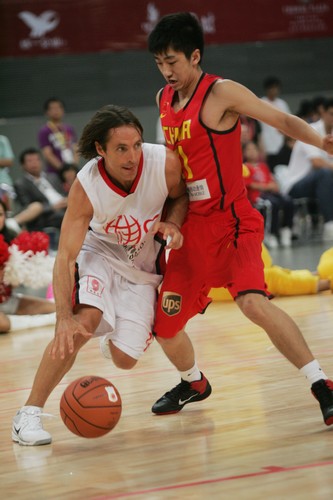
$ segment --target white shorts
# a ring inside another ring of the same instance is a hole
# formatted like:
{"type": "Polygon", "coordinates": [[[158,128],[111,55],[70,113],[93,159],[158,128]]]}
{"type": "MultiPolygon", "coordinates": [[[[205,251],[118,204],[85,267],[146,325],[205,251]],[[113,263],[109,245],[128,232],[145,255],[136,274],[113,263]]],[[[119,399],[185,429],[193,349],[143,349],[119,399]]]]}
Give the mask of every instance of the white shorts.
{"type": "Polygon", "coordinates": [[[156,297],[156,288],[152,285],[132,283],[115,272],[101,255],[85,251],[81,251],[77,260],[77,268],[74,295],[74,305],[83,304],[90,305],[102,311],[103,316],[93,336],[109,335],[108,337],[116,347],[133,358],[138,359],[148,347],[153,339],[152,330],[155,313],[156,297]]]}
{"type": "Polygon", "coordinates": [[[20,300],[22,296],[22,294],[17,293],[19,294],[12,293],[12,294],[9,298],[9,299],[2,303],[0,303],[0,312],[1,312],[8,315],[15,315],[19,306],[20,300]]]}

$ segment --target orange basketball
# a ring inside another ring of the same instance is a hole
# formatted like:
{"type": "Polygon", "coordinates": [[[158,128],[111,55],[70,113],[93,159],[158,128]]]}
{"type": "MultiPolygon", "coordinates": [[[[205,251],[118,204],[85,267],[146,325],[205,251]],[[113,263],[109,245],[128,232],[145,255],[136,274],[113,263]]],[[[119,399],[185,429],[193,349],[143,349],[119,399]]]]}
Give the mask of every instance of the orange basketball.
{"type": "Polygon", "coordinates": [[[76,435],[87,438],[95,438],[104,435],[113,429],[119,420],[121,415],[122,407],[121,397],[116,387],[110,381],[98,376],[86,376],[74,380],[65,390],[60,401],[60,413],[63,421],[69,430],[76,435]]]}

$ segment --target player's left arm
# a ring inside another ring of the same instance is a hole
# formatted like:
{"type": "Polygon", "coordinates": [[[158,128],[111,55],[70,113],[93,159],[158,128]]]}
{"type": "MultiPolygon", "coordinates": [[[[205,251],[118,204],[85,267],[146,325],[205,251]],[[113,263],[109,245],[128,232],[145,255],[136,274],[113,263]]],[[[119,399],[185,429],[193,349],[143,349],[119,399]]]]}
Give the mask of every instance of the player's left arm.
{"type": "Polygon", "coordinates": [[[181,247],[183,242],[183,237],[180,230],[186,216],[188,208],[188,196],[185,182],[182,176],[182,168],[178,156],[172,151],[166,148],[166,163],[165,167],[166,181],[169,194],[165,205],[166,215],[164,221],[154,224],[153,230],[155,233],[159,231],[163,233],[163,238],[168,241],[167,248],[171,248],[176,249],[181,247]]]}
{"type": "Polygon", "coordinates": [[[259,98],[244,86],[236,82],[229,80],[224,80],[215,85],[213,89],[214,99],[223,104],[223,113],[227,110],[241,114],[244,114],[278,129],[286,135],[294,138],[308,144],[311,144],[326,151],[333,155],[333,135],[328,135],[323,138],[309,125],[305,121],[294,115],[283,112],[279,110],[267,102],[259,98]]]}

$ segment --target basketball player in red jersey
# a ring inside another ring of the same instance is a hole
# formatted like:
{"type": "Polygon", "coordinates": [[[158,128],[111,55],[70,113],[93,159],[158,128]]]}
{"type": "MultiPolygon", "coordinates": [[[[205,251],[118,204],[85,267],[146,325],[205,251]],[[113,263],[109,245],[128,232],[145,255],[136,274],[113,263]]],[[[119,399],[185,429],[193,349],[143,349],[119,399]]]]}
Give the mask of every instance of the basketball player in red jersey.
{"type": "Polygon", "coordinates": [[[184,329],[188,320],[196,314],[204,311],[210,301],[208,294],[211,287],[226,287],[243,313],[252,321],[265,330],[275,346],[308,380],[314,395],[319,400],[325,424],[333,425],[333,382],[328,379],[310,351],[298,327],[288,315],[270,302],[265,284],[261,248],[264,232],[262,216],[249,204],[242,179],[242,162],[239,115],[243,114],[264,122],[280,130],[286,135],[333,153],[333,136],[327,136],[323,139],[304,121],[294,116],[281,112],[255,96],[250,90],[235,82],[204,73],[200,66],[204,47],[203,29],[193,14],[183,12],[165,16],[159,21],[149,36],[149,51],[154,55],[157,66],[168,84],[156,96],[167,147],[178,152],[181,161],[190,199],[188,217],[182,228],[185,243],[179,251],[171,252],[158,303],[154,332],[165,353],[181,374],[181,383],[161,397],[151,408],[157,414],[178,412],[188,403],[205,399],[212,392],[209,383],[196,365],[193,347],[184,329]]]}

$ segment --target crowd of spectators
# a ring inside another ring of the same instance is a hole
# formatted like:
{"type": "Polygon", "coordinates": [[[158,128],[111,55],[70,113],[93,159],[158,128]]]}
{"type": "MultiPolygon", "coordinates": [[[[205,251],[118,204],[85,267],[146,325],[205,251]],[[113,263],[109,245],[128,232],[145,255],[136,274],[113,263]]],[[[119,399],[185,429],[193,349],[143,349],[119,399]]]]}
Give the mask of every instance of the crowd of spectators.
{"type": "MultiPolygon", "coordinates": [[[[246,116],[240,116],[244,166],[244,178],[250,201],[262,212],[266,219],[265,232],[265,243],[271,248],[291,246],[294,239],[298,236],[293,225],[298,206],[306,204],[309,210],[313,210],[322,221],[322,237],[324,241],[333,241],[333,158],[323,151],[285,136],[280,131],[246,116]]],[[[24,229],[58,233],[66,208],[68,192],[79,169],[79,161],[77,149],[77,135],[75,129],[64,121],[65,109],[63,101],[56,97],[51,97],[44,103],[44,109],[46,121],[40,129],[36,131],[36,144],[20,153],[18,158],[21,168],[21,174],[15,181],[10,173],[15,161],[9,138],[0,135],[0,197],[7,209],[7,225],[17,232],[24,229]]],[[[316,96],[312,99],[302,100],[296,114],[315,128],[320,135],[333,132],[333,99],[325,96],[316,96]]],[[[281,97],[282,83],[276,76],[268,76],[263,83],[263,99],[283,111],[290,112],[287,102],[281,97]]],[[[163,143],[163,135],[158,121],[156,132],[156,142],[163,143]]],[[[53,245],[57,245],[57,238],[53,238],[53,245]]]]}
{"type": "MultiPolygon", "coordinates": [[[[57,252],[60,229],[67,205],[68,192],[79,170],[76,133],[73,127],[63,122],[65,112],[64,105],[60,99],[53,97],[46,101],[44,108],[47,122],[36,133],[36,144],[24,150],[15,158],[9,138],[0,135],[0,333],[41,326],[55,324],[55,305],[53,299],[40,297],[34,292],[30,295],[26,293],[27,288],[23,285],[22,293],[16,293],[17,283],[14,288],[5,278],[6,270],[14,257],[10,250],[13,244],[17,246],[17,252],[21,252],[17,240],[19,237],[25,251],[33,252],[30,248],[25,248],[29,238],[34,235],[44,241],[43,249],[51,255],[51,251],[57,252]],[[21,170],[16,178],[10,173],[16,161],[20,164],[21,170]]],[[[51,280],[51,274],[46,270],[46,278],[51,280]]],[[[16,266],[23,265],[16,260],[16,266]]]]}
{"type": "MultiPolygon", "coordinates": [[[[302,237],[294,226],[299,208],[305,209],[309,218],[313,217],[313,223],[318,225],[318,219],[321,220],[322,229],[320,237],[325,241],[333,241],[333,157],[322,150],[285,136],[279,131],[263,123],[259,123],[247,117],[241,117],[241,140],[243,149],[244,171],[244,178],[250,200],[263,214],[268,221],[265,226],[265,243],[271,248],[291,246],[294,239],[302,237]]],[[[297,115],[308,122],[322,136],[333,132],[333,98],[324,96],[316,96],[311,100],[301,101],[297,115]]],[[[288,104],[280,96],[282,85],[277,77],[267,77],[263,83],[265,96],[261,97],[272,105],[286,112],[290,112],[288,104]]]]}
{"type": "Polygon", "coordinates": [[[15,180],[10,171],[14,164],[15,160],[9,138],[0,135],[0,198],[6,206],[7,214],[7,225],[17,233],[24,229],[31,231],[45,231],[52,235],[52,245],[57,246],[57,237],[67,205],[67,195],[79,169],[79,160],[77,150],[77,136],[73,127],[64,122],[65,108],[63,101],[56,97],[51,97],[45,102],[44,107],[46,121],[40,129],[36,131],[36,143],[20,153],[17,159],[21,168],[20,173],[15,180]]]}

